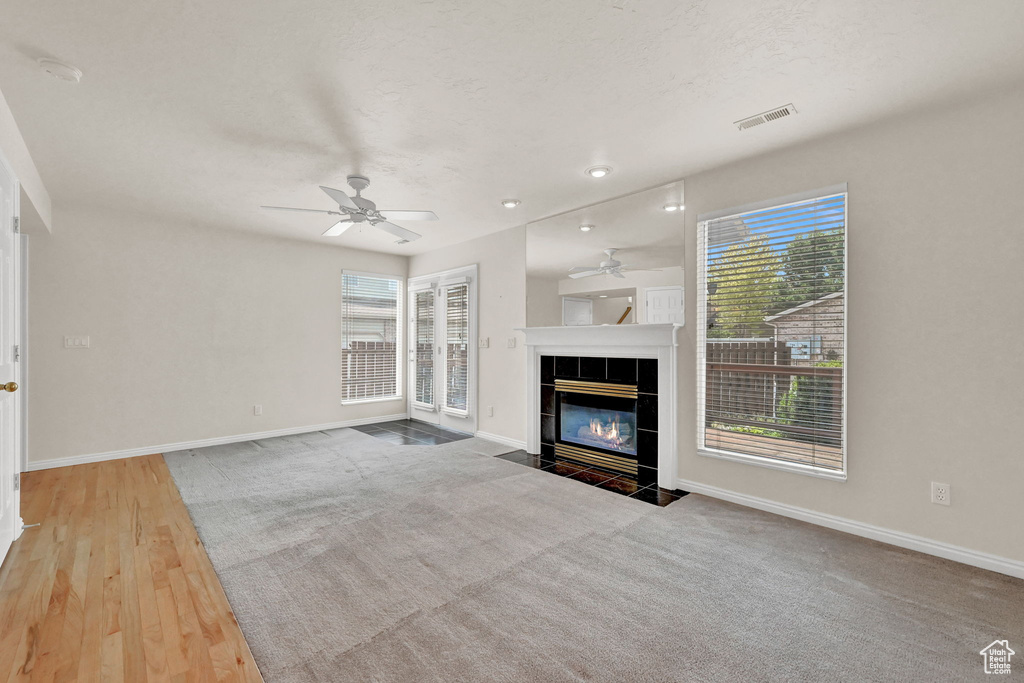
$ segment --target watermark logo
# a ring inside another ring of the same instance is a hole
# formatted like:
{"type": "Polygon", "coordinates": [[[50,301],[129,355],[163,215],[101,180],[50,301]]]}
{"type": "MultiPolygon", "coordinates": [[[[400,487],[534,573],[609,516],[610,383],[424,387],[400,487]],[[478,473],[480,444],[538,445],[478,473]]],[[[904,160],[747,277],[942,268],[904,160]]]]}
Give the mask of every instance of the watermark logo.
{"type": "Polygon", "coordinates": [[[984,672],[987,674],[1011,674],[1011,659],[1015,652],[1010,648],[1007,640],[996,640],[980,651],[984,659],[984,672]]]}

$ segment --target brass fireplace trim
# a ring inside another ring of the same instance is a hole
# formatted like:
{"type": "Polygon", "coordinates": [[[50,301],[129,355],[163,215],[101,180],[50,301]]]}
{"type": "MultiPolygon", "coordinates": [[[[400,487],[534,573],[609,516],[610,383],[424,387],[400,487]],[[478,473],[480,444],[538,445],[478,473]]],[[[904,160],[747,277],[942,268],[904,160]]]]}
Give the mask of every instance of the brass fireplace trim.
{"type": "Polygon", "coordinates": [[[611,455],[560,443],[555,445],[555,457],[567,459],[624,473],[636,477],[638,470],[637,460],[611,455]]]}
{"type": "Polygon", "coordinates": [[[555,391],[571,393],[577,393],[634,399],[638,397],[637,385],[626,385],[570,380],[561,380],[555,379],[555,391]]]}

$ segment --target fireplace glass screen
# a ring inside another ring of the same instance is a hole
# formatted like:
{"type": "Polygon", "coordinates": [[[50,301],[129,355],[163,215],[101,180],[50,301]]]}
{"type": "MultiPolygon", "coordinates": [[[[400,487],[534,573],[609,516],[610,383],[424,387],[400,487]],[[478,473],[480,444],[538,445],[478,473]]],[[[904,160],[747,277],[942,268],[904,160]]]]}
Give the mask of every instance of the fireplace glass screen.
{"type": "Polygon", "coordinates": [[[610,405],[597,406],[589,405],[594,397],[568,394],[563,394],[560,401],[560,440],[585,446],[595,447],[636,456],[636,424],[635,401],[629,400],[603,398],[603,402],[610,405]]]}

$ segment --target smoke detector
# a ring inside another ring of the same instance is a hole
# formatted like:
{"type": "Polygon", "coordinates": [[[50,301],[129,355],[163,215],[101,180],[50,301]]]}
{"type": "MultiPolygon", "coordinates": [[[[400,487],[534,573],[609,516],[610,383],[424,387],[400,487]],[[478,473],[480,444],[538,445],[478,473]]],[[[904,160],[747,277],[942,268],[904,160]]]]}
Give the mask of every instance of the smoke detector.
{"type": "Polygon", "coordinates": [[[75,67],[49,58],[41,58],[36,61],[41,69],[53,77],[62,81],[76,83],[80,82],[82,75],[82,71],[75,67]]]}
{"type": "Polygon", "coordinates": [[[740,131],[777,120],[798,113],[793,104],[787,104],[787,105],[743,119],[734,123],[740,131]]]}

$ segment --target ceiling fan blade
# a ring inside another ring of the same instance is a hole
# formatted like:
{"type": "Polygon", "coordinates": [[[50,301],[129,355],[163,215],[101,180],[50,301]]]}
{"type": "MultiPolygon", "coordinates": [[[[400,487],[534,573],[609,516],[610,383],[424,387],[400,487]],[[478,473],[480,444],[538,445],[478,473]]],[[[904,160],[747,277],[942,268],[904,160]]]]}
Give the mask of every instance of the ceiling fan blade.
{"type": "Polygon", "coordinates": [[[260,206],[260,208],[267,209],[288,211],[309,212],[322,213],[334,215],[344,215],[336,211],[301,208],[271,206],[270,206],[260,206]]]}
{"type": "Polygon", "coordinates": [[[320,186],[321,191],[322,190],[330,197],[342,207],[353,210],[357,212],[360,210],[359,208],[348,195],[341,191],[336,189],[320,186]]]}
{"type": "Polygon", "coordinates": [[[598,270],[587,270],[585,271],[577,272],[568,274],[570,279],[575,279],[597,275],[601,274],[602,271],[598,270]]]}
{"type": "Polygon", "coordinates": [[[592,266],[576,266],[571,268],[570,268],[569,272],[578,272],[585,271],[598,270],[592,266]]]}
{"type": "Polygon", "coordinates": [[[438,220],[437,216],[434,212],[430,211],[400,210],[381,210],[379,211],[387,220],[427,220],[431,221],[438,220]]]}
{"type": "Polygon", "coordinates": [[[395,236],[408,241],[413,241],[419,239],[422,235],[385,221],[381,221],[373,224],[376,227],[395,236]]]}
{"type": "Polygon", "coordinates": [[[615,277],[617,278],[624,279],[627,277],[617,270],[613,270],[610,274],[615,277]]]}
{"type": "Polygon", "coordinates": [[[332,226],[323,233],[322,236],[331,237],[339,236],[355,224],[353,221],[347,220],[341,220],[332,226]]]}

